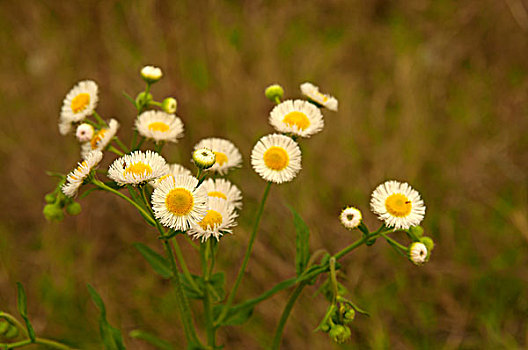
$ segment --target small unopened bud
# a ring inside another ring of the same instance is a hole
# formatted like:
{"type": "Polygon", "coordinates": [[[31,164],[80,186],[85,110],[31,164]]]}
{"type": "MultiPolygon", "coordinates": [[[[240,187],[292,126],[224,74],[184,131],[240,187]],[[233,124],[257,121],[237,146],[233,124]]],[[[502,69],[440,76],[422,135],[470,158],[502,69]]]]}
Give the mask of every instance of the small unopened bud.
{"type": "Polygon", "coordinates": [[[4,319],[0,319],[0,335],[3,335],[9,329],[11,325],[8,321],[4,319]]]}
{"type": "Polygon", "coordinates": [[[4,337],[7,339],[11,339],[16,338],[19,334],[18,328],[12,325],[10,325],[10,326],[6,332],[4,333],[4,337]]]}
{"type": "Polygon", "coordinates": [[[421,265],[427,261],[428,252],[426,247],[423,243],[419,242],[415,242],[413,243],[412,243],[409,249],[409,259],[416,265],[421,265]]]}
{"type": "Polygon", "coordinates": [[[320,326],[320,330],[326,333],[327,332],[329,332],[331,328],[329,324],[327,323],[325,323],[320,326]]]}
{"type": "Polygon", "coordinates": [[[351,338],[351,331],[349,327],[341,325],[334,325],[330,331],[329,334],[330,338],[335,342],[339,344],[341,344],[347,341],[351,338]]]}
{"type": "Polygon", "coordinates": [[[44,206],[43,213],[45,217],[48,221],[61,221],[64,217],[64,215],[62,209],[58,206],[54,204],[48,204],[44,206]]]}
{"type": "Polygon", "coordinates": [[[352,308],[348,308],[350,309],[346,310],[343,316],[345,323],[348,323],[354,320],[355,316],[355,310],[352,308]]]}
{"type": "Polygon", "coordinates": [[[152,101],[153,98],[151,94],[149,93],[147,94],[143,91],[138,94],[135,101],[136,102],[136,106],[141,107],[139,106],[144,106],[148,105],[150,101],[152,101]]]}
{"type": "Polygon", "coordinates": [[[420,226],[411,226],[409,230],[414,236],[418,237],[418,238],[423,236],[423,232],[424,232],[423,228],[420,226]]]}
{"type": "Polygon", "coordinates": [[[81,205],[77,202],[73,202],[66,206],[66,211],[68,214],[73,216],[76,215],[80,214],[81,210],[81,205]]]}
{"type": "Polygon", "coordinates": [[[161,79],[161,78],[163,74],[160,68],[153,66],[144,66],[141,70],[141,75],[144,80],[148,83],[154,83],[161,79]]]}
{"type": "Polygon", "coordinates": [[[56,199],[56,197],[53,193],[49,193],[47,194],[46,194],[44,198],[47,204],[48,203],[54,203],[56,199]]]}
{"type": "Polygon", "coordinates": [[[82,123],[77,127],[76,132],[76,136],[80,143],[81,142],[86,142],[91,140],[94,134],[94,129],[92,125],[86,123],[82,123]]]}
{"type": "Polygon", "coordinates": [[[195,150],[192,155],[192,158],[197,167],[203,169],[207,169],[211,167],[215,164],[216,158],[216,156],[214,152],[207,148],[202,148],[195,150]]]}
{"type": "Polygon", "coordinates": [[[282,99],[284,92],[283,87],[277,84],[274,84],[269,86],[265,89],[265,96],[270,100],[275,103],[277,99],[282,99]]]}
{"type": "Polygon", "coordinates": [[[165,98],[162,103],[162,108],[166,113],[173,114],[176,112],[177,108],[177,102],[175,98],[169,97],[170,98],[165,98]]]}
{"type": "Polygon", "coordinates": [[[429,237],[421,237],[420,240],[420,242],[424,244],[426,247],[429,254],[430,256],[430,254],[434,248],[434,241],[429,237]]]}

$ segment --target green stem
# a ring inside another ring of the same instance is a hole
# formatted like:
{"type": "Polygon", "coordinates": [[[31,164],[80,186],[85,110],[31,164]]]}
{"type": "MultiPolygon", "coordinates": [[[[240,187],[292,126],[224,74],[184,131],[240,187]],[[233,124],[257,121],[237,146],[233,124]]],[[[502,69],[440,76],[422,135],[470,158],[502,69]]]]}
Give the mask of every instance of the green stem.
{"type": "Polygon", "coordinates": [[[158,102],[153,100],[149,102],[149,105],[152,106],[156,106],[161,108],[162,107],[162,103],[160,102],[158,102]]]}
{"type": "Polygon", "coordinates": [[[20,348],[29,345],[35,344],[44,345],[51,348],[63,350],[69,350],[73,349],[73,348],[52,340],[41,338],[37,338],[36,337],[35,342],[31,342],[31,340],[30,339],[13,343],[0,343],[0,347],[2,350],[7,349],[11,349],[20,348]]]}
{"type": "Polygon", "coordinates": [[[292,293],[289,298],[287,303],[284,309],[278,324],[274,337],[271,348],[273,350],[279,349],[282,336],[286,322],[297,299],[306,285],[306,283],[300,283],[292,293]]]}
{"type": "Polygon", "coordinates": [[[202,243],[202,265],[204,284],[204,294],[203,303],[205,318],[207,338],[207,344],[212,348],[210,349],[215,349],[215,328],[213,324],[212,308],[211,297],[209,291],[211,276],[212,266],[212,262],[210,265],[211,256],[213,253],[211,247],[211,238],[204,243],[202,243]]]}
{"type": "Polygon", "coordinates": [[[201,292],[198,286],[192,277],[188,268],[181,250],[176,238],[177,237],[174,237],[171,239],[174,250],[176,257],[184,275],[194,290],[198,292],[199,293],[201,292]]]}
{"type": "Polygon", "coordinates": [[[225,306],[222,311],[218,319],[217,323],[221,323],[224,319],[235,298],[237,291],[247,266],[252,250],[252,249],[263,211],[265,203],[269,193],[270,188],[272,183],[268,182],[265,188],[265,190],[259,206],[257,214],[253,228],[248,245],[242,264],[240,268],[234,285],[230,293],[227,301],[225,306]]]}
{"type": "Polygon", "coordinates": [[[408,248],[402,245],[396,241],[387,236],[384,232],[380,232],[380,235],[384,237],[390,244],[406,252],[408,251],[408,248]]]}
{"type": "Polygon", "coordinates": [[[161,153],[163,147],[165,143],[162,141],[158,142],[156,142],[155,145],[154,149],[157,153],[161,153]]]}
{"type": "Polygon", "coordinates": [[[108,125],[96,111],[94,110],[93,114],[95,118],[102,128],[103,127],[108,127],[108,125]]]}
{"type": "Polygon", "coordinates": [[[122,152],[113,146],[111,144],[108,148],[109,151],[114,153],[120,156],[123,156],[124,155],[123,152],[122,152]]]}
{"type": "Polygon", "coordinates": [[[122,150],[126,153],[130,152],[129,151],[128,147],[118,138],[120,137],[114,136],[114,140],[122,150]]]}
{"type": "Polygon", "coordinates": [[[0,318],[3,318],[7,320],[12,324],[16,326],[17,328],[23,332],[25,336],[29,336],[27,330],[26,326],[22,325],[16,318],[9,314],[4,312],[0,312],[0,318]]]}
{"type": "Polygon", "coordinates": [[[333,294],[333,303],[335,304],[337,300],[338,292],[338,284],[337,280],[335,264],[336,264],[336,259],[335,257],[331,257],[329,261],[330,265],[330,275],[332,284],[333,294]]]}
{"type": "Polygon", "coordinates": [[[102,189],[106,190],[115,194],[124,199],[138,209],[142,214],[145,219],[149,221],[152,225],[156,225],[156,221],[152,219],[151,215],[144,210],[139,204],[135,202],[125,195],[114,189],[106,185],[102,182],[98,180],[94,179],[92,181],[93,184],[102,189]]]}

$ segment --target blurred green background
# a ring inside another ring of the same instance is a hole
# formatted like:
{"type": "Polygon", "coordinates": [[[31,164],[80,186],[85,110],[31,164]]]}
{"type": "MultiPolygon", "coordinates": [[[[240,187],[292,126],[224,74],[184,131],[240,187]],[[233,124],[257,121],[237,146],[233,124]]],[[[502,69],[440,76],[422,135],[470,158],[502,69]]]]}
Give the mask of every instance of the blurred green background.
{"type": "MultiPolygon", "coordinates": [[[[163,150],[167,160],[188,165],[192,146],[204,137],[214,136],[232,139],[244,155],[244,166],[230,177],[244,192],[244,208],[234,235],[222,238],[218,267],[228,271],[227,282],[231,286],[248,241],[248,230],[265,183],[250,169],[249,154],[258,138],[273,131],[266,120],[273,105],[262,94],[267,85],[277,82],[284,86],[288,98],[300,97],[299,84],[310,80],[339,99],[339,113],[325,112],[325,130],[303,143],[303,170],[291,184],[273,186],[247,275],[237,299],[255,296],[276,282],[294,275],[294,228],[286,204],[294,206],[312,228],[311,247],[335,252],[359,236],[340,227],[337,215],[346,204],[360,207],[371,229],[379,224],[369,209],[370,192],[388,178],[409,182],[423,197],[428,209],[422,226],[437,244],[429,263],[419,268],[399,256],[384,242],[362,248],[344,260],[345,284],[356,302],[371,313],[371,317],[358,317],[353,324],[353,341],[341,346],[332,344],[325,334],[313,332],[328,306],[321,296],[313,296],[315,288],[305,289],[284,330],[283,349],[511,349],[528,347],[528,187],[528,39],[528,5],[521,0],[452,1],[448,0],[290,1],[4,1],[0,2],[0,103],[1,107],[0,150],[0,309],[16,314],[15,281],[21,281],[27,289],[30,317],[38,334],[65,341],[82,349],[98,348],[97,310],[89,298],[85,284],[92,283],[106,301],[110,321],[126,333],[137,328],[151,331],[177,344],[184,338],[169,284],[156,276],[131,244],[140,241],[161,252],[156,235],[127,204],[105,193],[95,193],[82,200],[83,213],[59,223],[47,223],[41,214],[44,194],[53,189],[54,179],[45,176],[46,169],[68,173],[79,159],[79,146],[73,136],[61,137],[56,126],[63,97],[78,80],[93,79],[100,85],[99,114],[121,121],[120,138],[130,141],[134,110],[122,94],[123,90],[134,96],[143,86],[138,73],[144,64],[160,65],[166,75],[153,89],[155,99],[176,96],[186,131],[184,140],[163,150]]],[[[246,326],[224,328],[218,336],[227,349],[256,349],[266,347],[289,294],[284,292],[260,305],[246,326]]],[[[146,343],[125,337],[129,349],[152,349],[146,343]]],[[[198,258],[184,245],[192,270],[199,273],[198,258]]],[[[104,165],[115,159],[107,153],[104,165]]]]}

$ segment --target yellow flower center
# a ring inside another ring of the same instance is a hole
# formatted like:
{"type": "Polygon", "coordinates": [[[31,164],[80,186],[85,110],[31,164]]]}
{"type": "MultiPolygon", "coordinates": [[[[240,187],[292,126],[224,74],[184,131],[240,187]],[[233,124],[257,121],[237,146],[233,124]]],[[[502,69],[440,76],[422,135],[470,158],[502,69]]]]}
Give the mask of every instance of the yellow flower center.
{"type": "Polygon", "coordinates": [[[385,201],[385,206],[388,212],[392,215],[398,217],[407,217],[410,213],[412,208],[412,204],[410,200],[404,195],[399,193],[396,193],[389,196],[385,201]]]}
{"type": "Polygon", "coordinates": [[[193,207],[194,201],[192,194],[187,189],[183,188],[177,188],[171,190],[168,194],[165,201],[166,206],[169,211],[173,214],[178,216],[182,216],[186,215],[191,211],[193,207]]]}
{"type": "Polygon", "coordinates": [[[298,111],[294,111],[289,113],[284,117],[283,122],[289,125],[290,126],[297,126],[298,129],[303,130],[304,130],[309,127],[310,123],[310,121],[307,116],[303,113],[298,111]]]}
{"type": "Polygon", "coordinates": [[[227,163],[228,159],[225,153],[219,152],[214,152],[216,157],[216,163],[217,163],[221,166],[225,163],[227,163]]]}
{"type": "Polygon", "coordinates": [[[86,108],[90,101],[90,95],[87,93],[80,93],[72,99],[71,104],[71,108],[74,113],[78,113],[82,111],[86,108]]]}
{"type": "Polygon", "coordinates": [[[214,229],[215,226],[219,226],[222,222],[222,215],[218,212],[214,210],[208,210],[207,214],[206,215],[199,224],[202,228],[202,229],[206,230],[208,227],[212,229],[214,229]]]}
{"type": "Polygon", "coordinates": [[[165,123],[161,122],[153,122],[148,125],[148,129],[152,131],[156,131],[165,132],[169,131],[170,127],[165,123]]]}
{"type": "Polygon", "coordinates": [[[209,198],[210,197],[214,197],[221,198],[225,200],[227,200],[227,198],[225,194],[221,192],[217,191],[212,191],[208,193],[209,198]]]}
{"type": "Polygon", "coordinates": [[[98,143],[102,140],[104,136],[107,131],[107,129],[102,129],[94,135],[90,142],[91,143],[91,147],[93,150],[97,149],[98,143]]]}
{"type": "Polygon", "coordinates": [[[125,171],[124,172],[125,175],[130,174],[141,176],[147,176],[152,174],[152,169],[149,165],[142,162],[138,162],[127,167],[125,171]]]}
{"type": "Polygon", "coordinates": [[[271,146],[264,154],[263,159],[267,167],[273,170],[279,171],[287,167],[289,161],[289,157],[287,153],[283,148],[275,146],[271,146]]]}

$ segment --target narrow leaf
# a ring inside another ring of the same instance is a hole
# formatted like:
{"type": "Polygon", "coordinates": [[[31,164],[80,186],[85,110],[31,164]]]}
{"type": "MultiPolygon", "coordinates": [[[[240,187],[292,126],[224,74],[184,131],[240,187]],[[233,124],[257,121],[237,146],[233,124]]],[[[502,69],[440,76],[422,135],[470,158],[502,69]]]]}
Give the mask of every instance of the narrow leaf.
{"type": "MultiPolygon", "coordinates": [[[[252,315],[254,309],[254,305],[249,305],[242,308],[231,308],[228,312],[225,318],[221,323],[221,325],[240,325],[246,322],[252,315]]],[[[213,313],[215,320],[220,314],[224,306],[222,305],[216,305],[213,309],[213,313]]]]}
{"type": "Polygon", "coordinates": [[[19,282],[17,282],[17,307],[19,312],[21,316],[24,320],[27,328],[28,335],[32,342],[35,341],[36,335],[27,315],[27,301],[25,291],[23,285],[19,282]]]}
{"type": "Polygon", "coordinates": [[[306,268],[310,256],[309,249],[309,228],[297,212],[291,207],[289,207],[293,215],[293,219],[296,230],[296,256],[295,261],[297,276],[300,276],[306,268]]]}
{"type": "Polygon", "coordinates": [[[149,263],[154,270],[156,272],[164,278],[169,278],[172,276],[172,272],[168,262],[165,258],[145,245],[141,243],[134,243],[133,245],[142,255],[149,263]]]}
{"type": "Polygon", "coordinates": [[[141,330],[134,330],[129,333],[129,334],[132,338],[143,340],[147,342],[155,347],[159,349],[166,350],[172,350],[174,349],[172,345],[168,342],[156,336],[151,333],[141,330]]]}

